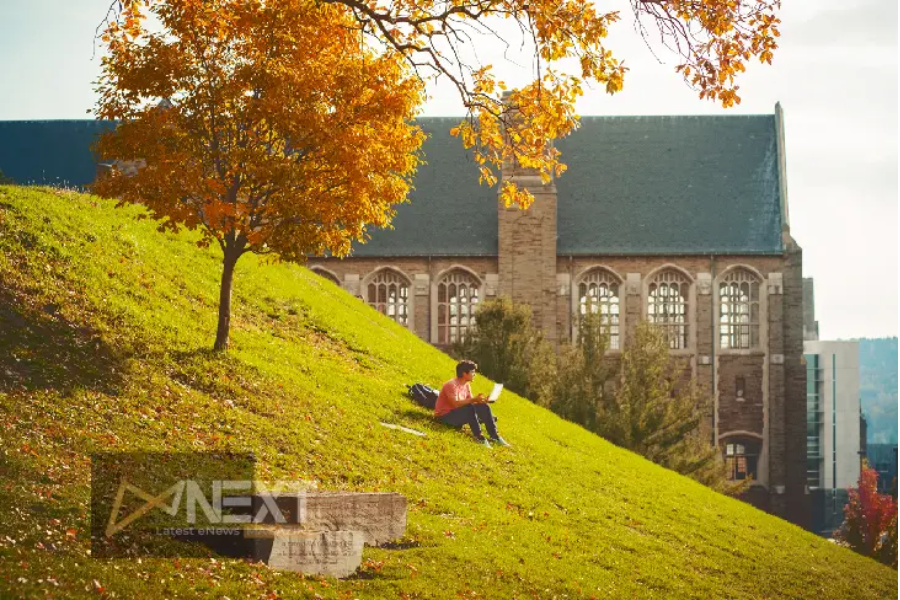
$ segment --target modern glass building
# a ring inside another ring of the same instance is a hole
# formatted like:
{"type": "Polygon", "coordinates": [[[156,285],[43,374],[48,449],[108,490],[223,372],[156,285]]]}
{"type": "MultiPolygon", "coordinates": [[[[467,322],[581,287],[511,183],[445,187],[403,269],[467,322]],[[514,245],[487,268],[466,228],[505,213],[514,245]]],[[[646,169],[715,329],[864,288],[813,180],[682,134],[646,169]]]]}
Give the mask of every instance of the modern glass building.
{"type": "Polygon", "coordinates": [[[841,341],[805,341],[804,345],[807,380],[806,390],[807,416],[807,487],[813,499],[813,530],[827,535],[843,522],[843,508],[847,500],[847,489],[858,485],[861,461],[859,373],[859,351],[857,342],[841,341]]]}

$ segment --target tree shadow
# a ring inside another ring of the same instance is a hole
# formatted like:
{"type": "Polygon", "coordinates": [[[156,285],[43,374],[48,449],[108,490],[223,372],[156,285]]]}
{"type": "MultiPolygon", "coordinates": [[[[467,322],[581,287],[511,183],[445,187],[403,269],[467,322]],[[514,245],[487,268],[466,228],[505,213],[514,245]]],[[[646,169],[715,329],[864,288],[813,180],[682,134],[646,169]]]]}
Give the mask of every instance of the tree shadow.
{"type": "Polygon", "coordinates": [[[220,400],[230,399],[244,393],[255,394],[260,391],[249,383],[264,379],[264,375],[256,367],[244,363],[231,353],[215,351],[210,347],[205,346],[187,350],[172,350],[166,352],[166,357],[172,364],[173,369],[167,373],[174,380],[187,387],[220,400]],[[234,377],[235,373],[241,373],[242,377],[234,377]]]}
{"type": "Polygon", "coordinates": [[[125,374],[124,359],[90,327],[66,320],[60,313],[60,307],[52,303],[38,304],[25,301],[8,289],[0,289],[0,392],[51,390],[66,394],[77,388],[84,388],[110,395],[116,395],[125,374]]]}

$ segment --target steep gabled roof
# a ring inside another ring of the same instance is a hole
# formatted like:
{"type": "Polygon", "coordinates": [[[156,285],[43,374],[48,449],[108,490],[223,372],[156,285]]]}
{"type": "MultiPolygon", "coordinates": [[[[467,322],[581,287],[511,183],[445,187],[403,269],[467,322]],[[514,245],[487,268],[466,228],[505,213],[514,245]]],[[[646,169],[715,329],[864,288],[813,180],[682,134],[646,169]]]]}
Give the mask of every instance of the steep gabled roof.
{"type": "MultiPolygon", "coordinates": [[[[557,144],[569,169],[556,183],[558,191],[558,255],[612,254],[775,254],[783,252],[777,130],[774,115],[728,116],[584,117],[580,130],[557,144]]],[[[495,256],[498,251],[497,189],[478,184],[478,169],[472,157],[448,131],[461,120],[456,117],[419,119],[428,137],[423,149],[427,163],[419,169],[409,203],[398,206],[393,230],[374,230],[368,244],[355,244],[353,256],[495,256]]],[[[89,148],[99,133],[113,126],[112,122],[72,121],[0,122],[0,170],[20,183],[62,183],[83,187],[92,181],[97,168],[89,148]]]]}
{"type": "MultiPolygon", "coordinates": [[[[578,132],[556,143],[569,170],[556,181],[558,192],[558,255],[615,254],[774,254],[783,251],[775,115],[739,116],[584,117],[578,132]]],[[[410,204],[398,207],[393,231],[375,231],[369,244],[355,246],[354,256],[469,255],[497,255],[496,189],[477,185],[477,169],[471,158],[447,132],[459,118],[422,118],[419,122],[430,136],[423,147],[428,165],[420,170],[410,204]]]]}
{"type": "Polygon", "coordinates": [[[45,121],[0,121],[0,170],[18,184],[58,185],[76,187],[83,187],[93,182],[97,172],[96,159],[90,150],[98,135],[113,128],[116,123],[109,121],[83,120],[49,120],[45,121]]]}
{"type": "Polygon", "coordinates": [[[461,141],[449,134],[450,129],[459,124],[462,119],[458,117],[439,117],[435,118],[421,118],[418,122],[428,137],[423,147],[426,164],[418,169],[409,203],[398,206],[392,230],[373,230],[368,244],[353,244],[353,256],[498,255],[498,243],[497,188],[479,185],[479,171],[471,152],[464,150],[461,141]]]}
{"type": "Polygon", "coordinates": [[[578,132],[557,144],[569,169],[556,183],[558,191],[558,254],[638,254],[777,253],[782,251],[781,205],[775,119],[774,115],[756,116],[585,117],[578,132]]]}

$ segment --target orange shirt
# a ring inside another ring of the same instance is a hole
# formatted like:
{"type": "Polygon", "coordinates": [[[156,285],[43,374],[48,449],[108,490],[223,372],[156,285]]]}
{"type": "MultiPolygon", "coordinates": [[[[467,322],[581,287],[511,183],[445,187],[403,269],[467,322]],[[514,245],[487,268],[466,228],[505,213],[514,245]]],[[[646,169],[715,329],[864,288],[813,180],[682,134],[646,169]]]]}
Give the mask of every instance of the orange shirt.
{"type": "Polygon", "coordinates": [[[435,406],[434,417],[440,417],[459,407],[456,402],[468,399],[473,397],[469,383],[461,384],[459,379],[451,379],[442,386],[435,406]]]}

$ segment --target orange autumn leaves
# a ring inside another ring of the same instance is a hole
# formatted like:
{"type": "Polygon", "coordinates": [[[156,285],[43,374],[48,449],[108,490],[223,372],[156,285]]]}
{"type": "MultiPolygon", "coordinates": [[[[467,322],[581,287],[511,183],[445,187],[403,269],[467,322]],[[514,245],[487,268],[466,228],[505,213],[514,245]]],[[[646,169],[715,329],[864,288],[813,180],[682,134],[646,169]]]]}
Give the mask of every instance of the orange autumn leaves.
{"type": "MultiPolygon", "coordinates": [[[[504,162],[534,169],[545,183],[566,169],[551,142],[574,131],[579,126],[574,106],[586,86],[598,85],[610,94],[621,90],[627,69],[605,44],[611,26],[623,19],[619,12],[585,0],[321,0],[308,2],[306,11],[335,10],[322,12],[340,21],[368,43],[370,50],[409,68],[422,78],[436,77],[452,83],[467,112],[467,119],[453,130],[478,163],[482,183],[496,185],[504,162]],[[512,21],[528,54],[533,54],[534,81],[503,99],[506,86],[491,66],[468,57],[492,36],[515,48],[519,41],[499,32],[498,23],[512,21]]],[[[675,70],[702,97],[730,107],[740,102],[736,79],[752,58],[769,64],[777,46],[780,0],[628,0],[638,33],[652,46],[663,44],[680,58],[675,70]]],[[[118,29],[136,37],[142,30],[143,12],[160,4],[190,6],[203,4],[201,0],[123,0],[118,29]]],[[[501,186],[501,201],[526,208],[534,198],[508,181],[501,186]]],[[[275,12],[279,3],[246,0],[227,4],[275,12]]],[[[325,46],[320,51],[329,52],[334,46],[325,46]]],[[[223,19],[234,11],[224,10],[223,19]]],[[[311,43],[323,37],[313,35],[311,43]]]]}
{"type": "Polygon", "coordinates": [[[741,102],[735,78],[746,70],[746,64],[755,57],[760,63],[771,64],[777,44],[780,20],[776,17],[781,5],[780,0],[634,0],[640,6],[639,14],[648,15],[663,24],[662,31],[664,38],[668,38],[684,61],[675,68],[695,90],[699,90],[699,97],[720,102],[726,108],[741,102]]]}
{"type": "Polygon", "coordinates": [[[395,205],[406,200],[423,136],[411,122],[423,99],[423,85],[399,56],[375,53],[366,43],[345,9],[303,0],[280,0],[275,4],[249,0],[170,0],[149,5],[163,27],[157,32],[143,25],[145,4],[131,3],[122,18],[110,25],[104,37],[108,47],[99,84],[98,118],[121,120],[118,129],[102,138],[97,149],[104,159],[139,160],[144,166],[129,177],[117,170],[99,180],[94,190],[101,195],[144,204],[164,228],[200,228],[204,243],[218,242],[225,252],[275,252],[285,259],[300,259],[308,253],[346,255],[353,240],[363,238],[366,225],[388,225],[395,205]]]}
{"type": "MultiPolygon", "coordinates": [[[[500,186],[500,201],[526,209],[535,198],[515,180],[498,181],[504,164],[536,172],[544,184],[561,175],[566,168],[552,142],[578,128],[575,104],[587,84],[601,84],[609,94],[622,89],[626,68],[604,45],[610,26],[620,19],[618,12],[600,12],[582,0],[125,0],[102,36],[107,49],[98,86],[98,118],[119,120],[119,126],[100,140],[97,149],[103,159],[121,161],[94,185],[97,194],[145,205],[162,229],[200,229],[202,244],[218,243],[224,254],[216,349],[228,347],[231,283],[236,262],[246,252],[273,253],[284,259],[301,261],[308,255],[347,255],[354,240],[364,241],[368,226],[389,227],[396,204],[406,201],[419,162],[423,133],[412,122],[424,102],[425,80],[433,76],[451,81],[463,102],[468,116],[453,132],[474,155],[483,184],[500,186]],[[462,47],[474,43],[473,29],[504,39],[489,23],[512,19],[533,46],[536,78],[530,85],[508,92],[491,67],[468,61],[462,47]]],[[[636,18],[650,18],[685,61],[677,69],[701,94],[728,106],[739,101],[733,79],[752,55],[768,63],[778,34],[775,0],[630,0],[636,18]]]]}

